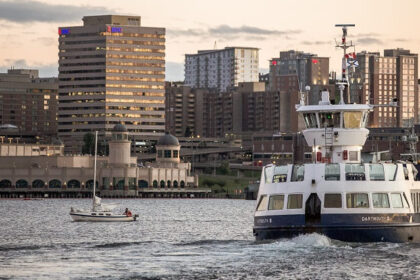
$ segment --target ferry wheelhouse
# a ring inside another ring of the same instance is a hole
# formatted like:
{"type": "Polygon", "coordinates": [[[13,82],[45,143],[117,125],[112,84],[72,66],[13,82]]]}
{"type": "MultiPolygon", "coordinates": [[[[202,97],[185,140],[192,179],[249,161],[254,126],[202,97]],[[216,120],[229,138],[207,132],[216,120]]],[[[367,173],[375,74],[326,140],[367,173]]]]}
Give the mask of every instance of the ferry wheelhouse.
{"type": "Polygon", "coordinates": [[[350,242],[420,242],[420,215],[419,210],[420,182],[416,181],[417,170],[411,162],[380,162],[368,163],[362,162],[361,151],[370,131],[366,128],[368,115],[375,105],[365,104],[344,104],[343,99],[344,81],[339,85],[341,98],[340,104],[331,104],[328,91],[323,92],[318,105],[305,105],[303,94],[300,104],[296,106],[298,113],[304,118],[306,129],[302,132],[308,145],[312,147],[314,162],[309,164],[293,164],[278,166],[271,164],[263,167],[254,220],[254,234],[257,240],[273,239],[293,237],[301,234],[317,232],[334,239],[350,242]]]}

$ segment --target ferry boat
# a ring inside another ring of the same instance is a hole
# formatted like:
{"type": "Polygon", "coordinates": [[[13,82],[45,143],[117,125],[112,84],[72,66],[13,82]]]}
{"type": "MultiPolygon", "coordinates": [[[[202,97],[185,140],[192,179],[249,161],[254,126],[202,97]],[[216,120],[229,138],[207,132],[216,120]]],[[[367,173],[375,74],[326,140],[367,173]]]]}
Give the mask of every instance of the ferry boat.
{"type": "Polygon", "coordinates": [[[287,238],[308,233],[320,233],[330,238],[347,242],[420,242],[420,182],[416,181],[417,169],[410,161],[364,163],[361,158],[361,151],[370,131],[366,128],[368,116],[375,106],[395,106],[395,104],[383,105],[361,104],[345,104],[343,98],[345,87],[348,83],[347,72],[346,49],[350,46],[346,44],[347,27],[352,25],[337,25],[343,28],[342,42],[338,47],[344,48],[342,81],[338,83],[340,94],[340,104],[331,104],[328,91],[321,92],[321,99],[317,105],[306,105],[303,93],[301,97],[300,104],[296,105],[297,112],[302,116],[305,122],[305,128],[302,132],[308,145],[312,147],[313,163],[307,164],[291,164],[280,166],[271,164],[264,167],[262,171],[255,215],[253,232],[256,240],[287,238]]]}

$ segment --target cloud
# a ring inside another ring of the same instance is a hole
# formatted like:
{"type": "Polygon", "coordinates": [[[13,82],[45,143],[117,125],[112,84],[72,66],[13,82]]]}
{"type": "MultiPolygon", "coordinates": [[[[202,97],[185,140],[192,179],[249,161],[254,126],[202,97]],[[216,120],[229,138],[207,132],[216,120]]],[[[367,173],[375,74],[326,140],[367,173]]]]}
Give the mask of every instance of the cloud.
{"type": "Polygon", "coordinates": [[[331,41],[302,41],[301,44],[306,45],[331,45],[331,41]]]}
{"type": "Polygon", "coordinates": [[[58,75],[58,64],[56,63],[49,64],[35,63],[29,63],[24,59],[5,59],[2,61],[0,61],[0,72],[7,72],[7,70],[13,67],[13,68],[18,69],[35,69],[39,70],[39,76],[42,77],[57,77],[58,75]]]}
{"type": "Polygon", "coordinates": [[[364,45],[368,45],[383,44],[383,43],[380,39],[373,37],[360,37],[362,38],[358,38],[357,41],[358,43],[364,45]]]}
{"type": "Polygon", "coordinates": [[[184,29],[186,30],[179,29],[175,29],[167,28],[167,35],[174,36],[199,36],[203,34],[204,30],[200,29],[184,29]]]}
{"type": "Polygon", "coordinates": [[[301,30],[280,30],[266,29],[258,27],[252,26],[246,26],[234,27],[227,25],[221,25],[214,27],[191,29],[175,29],[167,28],[167,36],[174,36],[195,37],[199,40],[211,38],[216,38],[221,41],[227,40],[231,40],[236,39],[241,37],[246,39],[253,40],[266,40],[273,36],[280,36],[286,39],[290,39],[290,36],[296,34],[301,33],[301,30]]]}
{"type": "Polygon", "coordinates": [[[62,5],[42,3],[42,2],[26,0],[18,1],[8,1],[0,0],[0,18],[12,22],[20,23],[37,22],[69,22],[79,20],[86,15],[90,15],[111,14],[116,12],[104,7],[82,6],[62,5]]]}
{"type": "Polygon", "coordinates": [[[277,30],[265,29],[257,27],[249,26],[233,27],[226,25],[222,25],[213,28],[209,28],[209,33],[215,35],[236,34],[258,35],[277,35],[282,36],[300,33],[300,31],[298,30],[283,31],[277,30]]]}
{"type": "Polygon", "coordinates": [[[355,37],[355,38],[368,37],[376,37],[381,36],[381,34],[372,32],[368,33],[356,33],[352,35],[351,33],[348,37],[350,38],[355,37]]]}
{"type": "Polygon", "coordinates": [[[407,42],[410,40],[402,38],[398,38],[393,40],[396,42],[407,42]]]}

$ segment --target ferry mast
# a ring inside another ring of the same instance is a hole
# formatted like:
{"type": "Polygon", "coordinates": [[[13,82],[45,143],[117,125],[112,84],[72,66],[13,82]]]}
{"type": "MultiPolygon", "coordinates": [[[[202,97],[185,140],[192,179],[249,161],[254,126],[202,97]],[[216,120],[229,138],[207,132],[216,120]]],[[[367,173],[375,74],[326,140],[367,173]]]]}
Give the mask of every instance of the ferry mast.
{"type": "MultiPolygon", "coordinates": [[[[349,83],[348,78],[347,59],[349,55],[348,56],[347,49],[353,47],[355,47],[354,46],[351,40],[349,44],[348,44],[346,39],[347,35],[347,28],[350,27],[355,27],[355,24],[336,24],[335,27],[342,27],[342,33],[343,31],[342,37],[341,44],[336,43],[336,47],[341,48],[343,49],[342,68],[342,81],[337,83],[339,87],[340,91],[340,104],[344,104],[344,98],[343,94],[346,84],[347,86],[347,104],[350,104],[349,83]]],[[[354,55],[353,53],[353,57],[354,59],[354,55]]]]}

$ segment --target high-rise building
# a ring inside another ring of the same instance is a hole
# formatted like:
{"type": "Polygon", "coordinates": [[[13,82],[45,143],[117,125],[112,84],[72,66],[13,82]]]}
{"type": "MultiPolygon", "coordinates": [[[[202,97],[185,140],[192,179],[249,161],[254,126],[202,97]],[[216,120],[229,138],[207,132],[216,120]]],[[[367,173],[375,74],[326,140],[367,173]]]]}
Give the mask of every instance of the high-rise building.
{"type": "Polygon", "coordinates": [[[357,59],[360,65],[356,69],[354,77],[350,77],[351,102],[368,103],[382,105],[375,108],[370,117],[369,123],[370,127],[406,127],[419,122],[419,100],[417,83],[418,79],[418,54],[411,54],[409,50],[399,49],[390,49],[384,51],[384,57],[377,52],[368,52],[364,51],[357,54],[357,59]],[[398,107],[388,106],[393,100],[397,100],[398,107]]]}
{"type": "Polygon", "coordinates": [[[81,141],[86,133],[98,130],[101,137],[109,138],[115,124],[122,123],[126,126],[130,135],[137,138],[162,134],[165,128],[165,98],[164,94],[165,46],[165,29],[161,28],[140,26],[140,16],[103,15],[105,16],[87,16],[83,18],[83,26],[59,27],[59,94],[58,133],[60,137],[70,149],[65,151],[81,152],[81,141]]]}
{"type": "Polygon", "coordinates": [[[265,83],[259,82],[251,82],[247,83],[239,83],[238,87],[232,88],[227,92],[223,92],[213,89],[207,89],[193,88],[175,83],[167,83],[166,90],[166,129],[170,132],[178,136],[190,136],[192,135],[206,137],[226,137],[227,134],[234,134],[238,135],[246,133],[253,133],[258,131],[271,132],[278,132],[280,123],[280,101],[279,92],[271,92],[265,91],[265,83]]]}
{"type": "Polygon", "coordinates": [[[264,82],[256,82],[254,83],[240,83],[238,87],[233,92],[233,102],[234,106],[233,110],[234,114],[233,132],[238,133],[272,132],[278,133],[280,129],[280,95],[278,91],[266,91],[264,82]]]}
{"type": "Polygon", "coordinates": [[[319,57],[316,55],[293,50],[288,51],[282,51],[279,58],[274,58],[270,60],[269,80],[269,91],[276,91],[280,92],[281,115],[280,116],[280,132],[296,132],[302,129],[305,125],[296,112],[295,105],[299,103],[300,96],[299,91],[305,91],[306,86],[310,87],[307,98],[308,104],[317,104],[320,99],[320,92],[324,89],[332,89],[329,85],[329,58],[325,57],[319,57]]]}
{"type": "Polygon", "coordinates": [[[166,131],[167,131],[179,137],[188,137],[192,135],[197,135],[196,123],[195,119],[196,115],[196,91],[201,91],[206,89],[192,89],[191,87],[185,86],[181,83],[167,82],[165,88],[166,93],[165,108],[165,121],[166,131]]]}
{"type": "Polygon", "coordinates": [[[204,50],[200,51],[196,54],[185,54],[185,85],[195,88],[214,88],[224,92],[230,87],[237,86],[239,82],[257,82],[259,79],[259,62],[258,49],[245,47],[226,47],[225,49],[211,50],[204,50]]]}
{"type": "Polygon", "coordinates": [[[0,73],[0,125],[12,125],[17,127],[18,132],[17,134],[23,137],[56,137],[57,133],[57,90],[58,86],[57,82],[57,78],[40,78],[38,74],[38,70],[20,69],[12,69],[5,73],[0,73]]]}

